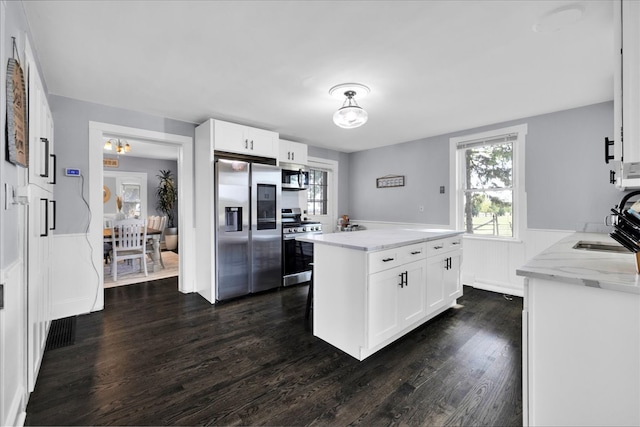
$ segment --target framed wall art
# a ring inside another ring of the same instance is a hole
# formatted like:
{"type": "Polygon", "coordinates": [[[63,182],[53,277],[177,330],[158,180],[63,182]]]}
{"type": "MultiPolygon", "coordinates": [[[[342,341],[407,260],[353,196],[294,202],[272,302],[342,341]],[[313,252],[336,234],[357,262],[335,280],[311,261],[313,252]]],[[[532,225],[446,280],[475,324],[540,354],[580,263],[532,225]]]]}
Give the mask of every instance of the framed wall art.
{"type": "Polygon", "coordinates": [[[24,76],[20,63],[15,58],[10,58],[8,62],[6,79],[7,101],[7,143],[8,161],[14,164],[24,167],[28,167],[29,150],[28,141],[28,126],[26,110],[26,96],[24,76]]]}

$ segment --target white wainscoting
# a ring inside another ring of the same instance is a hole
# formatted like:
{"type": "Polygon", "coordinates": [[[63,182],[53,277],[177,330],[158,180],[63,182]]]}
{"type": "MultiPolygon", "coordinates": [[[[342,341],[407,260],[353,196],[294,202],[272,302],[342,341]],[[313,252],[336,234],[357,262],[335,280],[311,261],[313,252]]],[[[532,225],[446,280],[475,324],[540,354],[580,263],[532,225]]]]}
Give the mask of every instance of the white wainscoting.
{"type": "MultiPolygon", "coordinates": [[[[512,295],[523,296],[524,289],[523,278],[516,275],[516,270],[534,256],[566,236],[570,235],[574,231],[528,229],[524,233],[521,240],[503,240],[473,237],[465,236],[463,244],[463,258],[461,272],[461,279],[463,284],[477,288],[512,295]]],[[[353,220],[352,218],[351,223],[360,225],[367,229],[394,228],[401,228],[420,229],[424,228],[451,229],[448,225],[436,224],[416,224],[353,220]]]]}
{"type": "Polygon", "coordinates": [[[53,319],[58,319],[76,315],[89,313],[89,312],[103,309],[103,291],[102,287],[103,279],[103,272],[102,265],[92,265],[92,252],[98,251],[102,255],[103,247],[91,248],[84,234],[54,234],[52,246],[53,280],[52,286],[53,300],[53,319]]]}
{"type": "Polygon", "coordinates": [[[25,265],[20,259],[0,272],[0,280],[4,285],[4,309],[0,311],[0,425],[4,426],[17,425],[23,425],[26,414],[26,406],[28,395],[27,388],[26,363],[27,359],[26,350],[26,341],[27,336],[26,323],[26,280],[24,276],[25,265]]]}

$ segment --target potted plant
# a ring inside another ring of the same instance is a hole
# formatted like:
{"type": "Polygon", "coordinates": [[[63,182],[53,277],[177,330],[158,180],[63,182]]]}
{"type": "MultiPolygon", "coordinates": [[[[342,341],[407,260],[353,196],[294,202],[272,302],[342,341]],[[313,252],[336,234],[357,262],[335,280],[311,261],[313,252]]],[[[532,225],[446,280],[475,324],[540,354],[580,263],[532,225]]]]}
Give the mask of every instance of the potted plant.
{"type": "Polygon", "coordinates": [[[156,190],[156,197],[157,201],[156,208],[167,216],[167,226],[165,229],[165,242],[167,250],[176,250],[178,243],[178,230],[174,223],[174,217],[175,207],[178,199],[177,188],[174,178],[170,170],[160,170],[157,176],[159,180],[158,186],[156,190]]]}

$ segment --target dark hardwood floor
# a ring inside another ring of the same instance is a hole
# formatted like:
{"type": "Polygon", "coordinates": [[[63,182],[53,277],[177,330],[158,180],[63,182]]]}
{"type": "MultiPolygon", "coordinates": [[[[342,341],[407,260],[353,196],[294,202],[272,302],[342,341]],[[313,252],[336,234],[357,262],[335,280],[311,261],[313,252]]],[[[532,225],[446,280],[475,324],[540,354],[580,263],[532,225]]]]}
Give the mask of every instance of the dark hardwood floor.
{"type": "Polygon", "coordinates": [[[105,311],[78,317],[75,344],[46,352],[36,387],[28,403],[26,425],[361,425],[366,426],[399,425],[522,425],[521,360],[521,298],[505,299],[502,295],[466,287],[459,304],[361,363],[312,335],[304,326],[307,286],[297,286],[212,306],[197,294],[179,295],[175,278],[105,290],[105,311]]]}

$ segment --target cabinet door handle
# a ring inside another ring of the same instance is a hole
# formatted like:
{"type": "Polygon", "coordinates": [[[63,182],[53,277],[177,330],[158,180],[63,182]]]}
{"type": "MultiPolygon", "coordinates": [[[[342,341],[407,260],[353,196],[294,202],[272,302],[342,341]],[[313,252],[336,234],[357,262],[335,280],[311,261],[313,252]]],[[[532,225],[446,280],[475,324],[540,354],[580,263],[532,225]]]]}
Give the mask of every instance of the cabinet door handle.
{"type": "Polygon", "coordinates": [[[40,199],[41,205],[43,201],[44,203],[44,211],[45,215],[44,222],[44,233],[40,233],[40,237],[46,237],[48,236],[49,226],[48,228],[49,218],[48,210],[49,208],[49,200],[45,198],[40,199]]]}
{"type": "Polygon", "coordinates": [[[54,154],[50,154],[53,164],[53,180],[48,183],[54,185],[56,184],[57,174],[56,170],[57,168],[57,156],[54,154]]]}
{"type": "Polygon", "coordinates": [[[610,176],[609,180],[610,184],[616,184],[616,178],[615,176],[616,172],[612,170],[610,170],[610,176]]]}
{"type": "Polygon", "coordinates": [[[613,160],[614,159],[614,155],[609,155],[610,151],[609,147],[614,145],[615,141],[607,139],[609,138],[605,136],[605,142],[604,146],[605,154],[605,163],[608,164],[609,160],[613,160]]]}
{"type": "Polygon", "coordinates": [[[248,139],[245,139],[245,149],[248,149],[248,139]]]}
{"type": "Polygon", "coordinates": [[[403,277],[404,273],[402,273],[398,275],[400,278],[400,283],[397,284],[402,288],[404,287],[404,279],[403,277]]]}
{"type": "Polygon", "coordinates": [[[409,254],[414,255],[416,255],[422,253],[422,251],[413,251],[409,254]]]}
{"type": "Polygon", "coordinates": [[[56,202],[55,200],[51,200],[48,202],[52,204],[52,211],[53,213],[52,218],[53,216],[52,225],[53,223],[52,227],[49,228],[49,230],[55,230],[56,228],[56,219],[57,213],[56,202]]]}
{"type": "Polygon", "coordinates": [[[405,286],[409,287],[408,286],[408,272],[406,271],[403,273],[404,277],[404,282],[405,286]]]}
{"type": "Polygon", "coordinates": [[[44,162],[44,171],[40,173],[41,178],[42,177],[49,177],[49,140],[46,138],[42,138],[41,136],[40,141],[44,143],[44,153],[42,158],[44,162]]]}
{"type": "Polygon", "coordinates": [[[433,249],[439,250],[437,249],[441,249],[444,247],[441,245],[437,245],[439,246],[433,246],[433,249]]]}
{"type": "Polygon", "coordinates": [[[458,241],[454,241],[456,242],[452,242],[452,245],[458,245],[461,243],[458,241]]]}
{"type": "Polygon", "coordinates": [[[253,150],[254,148],[254,142],[252,139],[250,142],[250,149],[253,150]]]}
{"type": "Polygon", "coordinates": [[[291,153],[289,152],[288,151],[287,156],[288,160],[291,160],[291,153]]]}
{"type": "Polygon", "coordinates": [[[387,262],[395,260],[395,258],[386,258],[381,261],[383,262],[387,262]]]}
{"type": "Polygon", "coordinates": [[[295,160],[295,153],[293,152],[291,152],[291,160],[295,160]]]}

